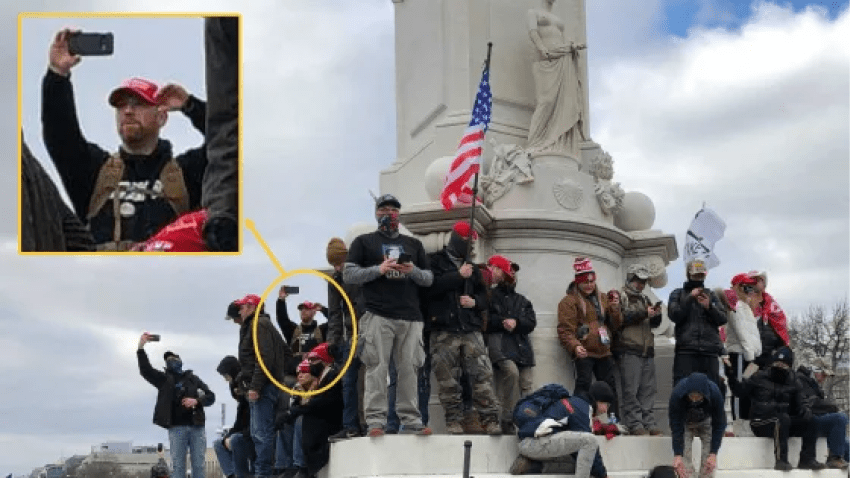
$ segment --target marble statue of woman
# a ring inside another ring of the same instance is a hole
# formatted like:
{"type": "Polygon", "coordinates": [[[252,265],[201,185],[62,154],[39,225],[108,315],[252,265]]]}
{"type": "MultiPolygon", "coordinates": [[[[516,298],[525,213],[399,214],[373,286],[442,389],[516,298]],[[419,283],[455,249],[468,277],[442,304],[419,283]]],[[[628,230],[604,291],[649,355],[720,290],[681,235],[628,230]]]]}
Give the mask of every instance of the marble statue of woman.
{"type": "Polygon", "coordinates": [[[561,153],[580,160],[580,142],[585,139],[583,131],[584,114],[583,110],[584,98],[584,90],[579,73],[579,53],[587,46],[566,41],[564,35],[564,22],[551,12],[555,0],[541,0],[541,8],[529,10],[527,18],[530,37],[539,54],[539,60],[534,63],[533,68],[537,104],[530,123],[527,149],[531,154],[548,153],[561,153]]]}

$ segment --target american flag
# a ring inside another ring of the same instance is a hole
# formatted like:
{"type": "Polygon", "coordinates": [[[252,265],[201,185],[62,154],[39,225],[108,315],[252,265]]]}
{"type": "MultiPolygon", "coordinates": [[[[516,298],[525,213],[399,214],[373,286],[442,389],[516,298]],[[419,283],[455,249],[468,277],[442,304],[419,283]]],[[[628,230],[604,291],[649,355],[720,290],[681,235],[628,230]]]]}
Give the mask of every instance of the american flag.
{"type": "Polygon", "coordinates": [[[441,201],[445,209],[449,210],[458,202],[466,204],[472,204],[473,198],[473,190],[466,184],[471,177],[479,172],[484,138],[491,118],[492,106],[492,98],[489,81],[489,65],[484,69],[473,109],[471,120],[463,135],[454,160],[444,180],[444,186],[441,196],[441,201]]]}

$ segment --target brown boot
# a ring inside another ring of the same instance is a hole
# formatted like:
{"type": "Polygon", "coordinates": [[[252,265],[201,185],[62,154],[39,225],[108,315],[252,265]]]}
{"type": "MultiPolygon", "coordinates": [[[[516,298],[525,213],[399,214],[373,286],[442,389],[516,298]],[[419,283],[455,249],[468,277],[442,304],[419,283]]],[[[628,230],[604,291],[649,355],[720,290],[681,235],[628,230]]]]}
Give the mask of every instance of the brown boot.
{"type": "Polygon", "coordinates": [[[480,419],[478,414],[476,410],[472,410],[465,413],[461,424],[465,433],[468,434],[485,434],[485,431],[481,424],[480,419]]]}
{"type": "Polygon", "coordinates": [[[842,457],[835,455],[828,457],[826,463],[826,467],[833,469],[841,469],[845,470],[848,469],[848,463],[842,457]]]}

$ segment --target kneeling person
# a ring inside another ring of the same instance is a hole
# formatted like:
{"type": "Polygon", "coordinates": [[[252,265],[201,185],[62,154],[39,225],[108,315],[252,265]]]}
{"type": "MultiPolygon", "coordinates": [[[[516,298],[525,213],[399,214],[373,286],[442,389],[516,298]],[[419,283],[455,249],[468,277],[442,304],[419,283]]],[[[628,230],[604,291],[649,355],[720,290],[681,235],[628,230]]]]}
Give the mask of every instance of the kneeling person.
{"type": "Polygon", "coordinates": [[[518,430],[520,456],[516,460],[511,470],[512,474],[523,474],[525,469],[535,460],[542,461],[554,461],[576,453],[575,478],[607,478],[607,472],[598,449],[599,445],[591,430],[590,419],[591,414],[607,413],[608,409],[614,398],[614,391],[604,382],[596,382],[591,385],[589,392],[580,392],[572,397],[563,386],[555,384],[547,385],[521,400],[514,410],[514,420],[518,430]]]}

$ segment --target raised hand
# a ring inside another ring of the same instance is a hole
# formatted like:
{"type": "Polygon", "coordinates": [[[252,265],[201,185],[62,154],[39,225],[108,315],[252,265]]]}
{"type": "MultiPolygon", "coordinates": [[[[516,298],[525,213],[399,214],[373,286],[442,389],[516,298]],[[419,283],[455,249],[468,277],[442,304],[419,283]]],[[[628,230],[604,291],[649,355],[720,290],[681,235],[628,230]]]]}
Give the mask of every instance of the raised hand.
{"type": "Polygon", "coordinates": [[[73,30],[66,28],[57,33],[49,50],[49,67],[55,72],[63,76],[69,76],[71,68],[80,62],[82,57],[78,55],[72,55],[69,50],[69,36],[73,33],[79,32],[81,30],[73,30]]]}

